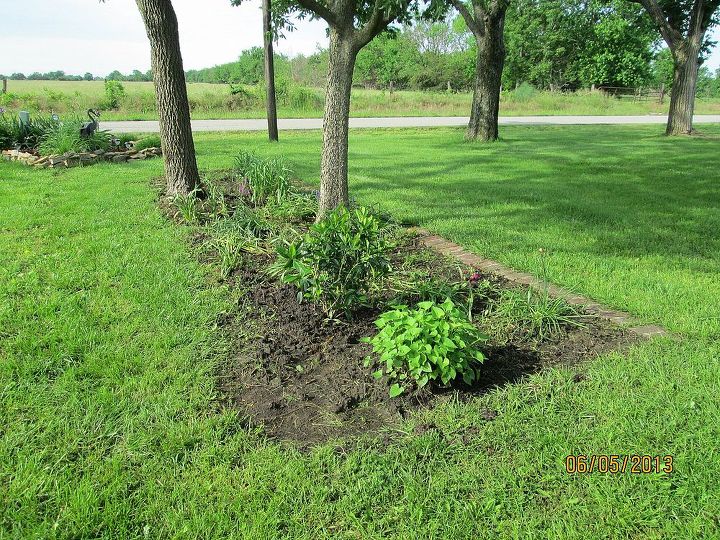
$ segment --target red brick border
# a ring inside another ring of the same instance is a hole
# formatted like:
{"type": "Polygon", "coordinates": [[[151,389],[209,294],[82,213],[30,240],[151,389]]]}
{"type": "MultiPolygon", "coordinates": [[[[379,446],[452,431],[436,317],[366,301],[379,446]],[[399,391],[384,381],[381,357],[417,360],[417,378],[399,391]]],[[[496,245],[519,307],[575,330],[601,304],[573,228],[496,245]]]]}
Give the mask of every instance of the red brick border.
{"type": "Polygon", "coordinates": [[[670,335],[668,331],[660,326],[652,325],[641,325],[630,314],[612,309],[595,302],[591,299],[543,281],[528,273],[518,272],[495,261],[483,258],[464,249],[459,245],[433,234],[423,228],[412,228],[413,232],[419,234],[423,243],[437,252],[454,258],[469,266],[500,276],[511,282],[529,286],[543,291],[547,290],[552,296],[563,298],[570,304],[581,308],[586,312],[619,325],[626,326],[628,331],[645,338],[670,335]]]}

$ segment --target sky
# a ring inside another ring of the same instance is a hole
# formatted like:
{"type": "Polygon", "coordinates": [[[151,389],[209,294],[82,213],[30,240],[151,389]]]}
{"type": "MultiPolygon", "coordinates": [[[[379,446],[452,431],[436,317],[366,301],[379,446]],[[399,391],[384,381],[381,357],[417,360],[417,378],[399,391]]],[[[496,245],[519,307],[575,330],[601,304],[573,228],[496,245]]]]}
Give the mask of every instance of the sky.
{"type": "MultiPolygon", "coordinates": [[[[135,68],[146,72],[150,66],[149,46],[142,22],[134,0],[54,0],[0,0],[0,73],[64,71],[69,74],[92,73],[103,77],[115,69],[128,74],[135,68]]],[[[173,0],[179,23],[181,46],[185,69],[198,69],[236,60],[242,50],[262,44],[260,0],[246,0],[241,7],[232,7],[229,0],[173,0]]],[[[303,20],[298,22],[296,31],[289,34],[276,45],[276,51],[292,56],[313,53],[318,46],[327,47],[324,22],[303,20]]],[[[720,47],[716,46],[706,65],[712,69],[720,67],[720,47]]],[[[715,29],[714,38],[720,42],[720,29],[715,29]]]]}

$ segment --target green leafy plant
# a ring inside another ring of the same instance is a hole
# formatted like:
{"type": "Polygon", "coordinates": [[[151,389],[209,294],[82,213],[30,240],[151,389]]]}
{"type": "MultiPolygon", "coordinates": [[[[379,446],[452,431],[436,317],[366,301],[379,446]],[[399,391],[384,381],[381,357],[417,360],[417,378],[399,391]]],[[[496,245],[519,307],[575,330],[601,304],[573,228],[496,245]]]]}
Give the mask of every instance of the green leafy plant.
{"type": "Polygon", "coordinates": [[[198,196],[198,188],[185,195],[181,194],[176,195],[173,200],[173,204],[178,210],[177,215],[179,215],[182,221],[187,224],[196,224],[199,222],[201,215],[201,205],[198,196]]]}
{"type": "Polygon", "coordinates": [[[228,215],[228,209],[223,190],[219,184],[209,178],[205,178],[202,183],[203,185],[203,192],[205,196],[205,205],[211,217],[217,218],[228,215]]]}
{"type": "Polygon", "coordinates": [[[291,221],[304,221],[312,218],[317,214],[318,208],[318,200],[313,194],[307,193],[295,193],[290,191],[284,199],[278,200],[270,199],[266,205],[265,209],[269,215],[279,218],[291,221]]]}
{"type": "Polygon", "coordinates": [[[80,131],[83,122],[76,118],[52,124],[47,129],[38,145],[38,150],[42,155],[61,154],[72,152],[85,152],[99,150],[109,150],[112,138],[109,132],[105,131],[96,131],[92,135],[85,137],[81,136],[80,131]]]}
{"type": "Polygon", "coordinates": [[[0,116],[0,150],[19,148],[25,150],[30,149],[32,150],[37,149],[40,144],[46,137],[60,126],[60,122],[48,117],[31,117],[29,123],[23,124],[16,116],[2,113],[0,116]]]}
{"type": "Polygon", "coordinates": [[[382,224],[367,208],[360,208],[351,211],[342,206],[327,215],[323,220],[313,225],[308,232],[296,242],[277,247],[278,258],[270,268],[270,273],[283,281],[298,288],[298,300],[307,299],[320,304],[324,312],[332,319],[341,314],[350,317],[353,311],[362,306],[370,305],[373,293],[379,291],[385,278],[391,271],[389,251],[392,246],[382,235],[382,224]]]}
{"type": "Polygon", "coordinates": [[[246,181],[250,190],[252,204],[263,204],[272,199],[279,202],[286,198],[291,189],[290,178],[292,173],[282,158],[263,159],[250,152],[242,152],[236,159],[235,172],[246,181]]]}
{"type": "Polygon", "coordinates": [[[119,108],[121,99],[126,95],[124,86],[120,81],[114,80],[105,80],[105,108],[114,109],[119,108]]]}
{"type": "MultiPolygon", "coordinates": [[[[409,377],[422,387],[430,381],[439,380],[444,386],[460,375],[467,384],[471,384],[477,379],[478,366],[486,359],[477,346],[488,339],[468,319],[465,313],[448,298],[440,304],[432,301],[421,302],[413,309],[400,305],[382,314],[375,322],[380,331],[373,337],[362,340],[373,345],[373,351],[379,355],[380,368],[373,374],[378,378],[387,375],[391,383],[390,394],[393,398],[405,390],[402,381],[409,377]]],[[[366,365],[372,364],[372,359],[368,357],[366,365]]]]}
{"type": "Polygon", "coordinates": [[[161,148],[161,142],[159,136],[155,135],[144,137],[135,142],[133,149],[136,150],[143,150],[149,148],[161,148]]]}
{"type": "Polygon", "coordinates": [[[489,328],[499,337],[506,339],[514,338],[530,340],[544,340],[561,331],[563,327],[580,327],[584,326],[582,315],[577,309],[562,298],[552,297],[546,290],[538,291],[529,288],[525,291],[517,289],[509,289],[502,291],[499,297],[491,308],[485,321],[489,328]]]}
{"type": "Polygon", "coordinates": [[[242,237],[238,235],[231,234],[213,239],[212,246],[216,251],[220,260],[220,268],[221,276],[225,279],[236,269],[242,264],[242,254],[245,243],[242,237]]]}

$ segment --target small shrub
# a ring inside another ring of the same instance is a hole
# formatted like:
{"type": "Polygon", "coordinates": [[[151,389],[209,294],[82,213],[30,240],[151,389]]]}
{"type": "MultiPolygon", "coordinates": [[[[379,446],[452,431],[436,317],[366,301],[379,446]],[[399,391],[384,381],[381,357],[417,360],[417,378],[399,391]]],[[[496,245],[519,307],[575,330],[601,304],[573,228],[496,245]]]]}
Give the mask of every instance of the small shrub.
{"type": "Polygon", "coordinates": [[[239,244],[241,251],[252,253],[267,253],[270,249],[269,244],[275,239],[276,229],[274,225],[246,206],[239,206],[231,216],[211,222],[207,229],[212,238],[231,238],[239,244]]]}
{"type": "Polygon", "coordinates": [[[161,146],[161,142],[159,136],[155,135],[144,137],[134,143],[133,150],[143,150],[149,148],[158,148],[161,146]]]}
{"type": "Polygon", "coordinates": [[[298,300],[307,299],[319,303],[328,317],[333,318],[340,314],[350,317],[353,311],[360,307],[370,305],[372,294],[381,288],[382,283],[391,270],[389,251],[392,246],[383,236],[381,222],[365,208],[350,211],[341,206],[327,215],[323,220],[313,225],[299,241],[277,248],[278,260],[270,267],[270,273],[283,281],[299,288],[298,300]]]}
{"type": "Polygon", "coordinates": [[[427,272],[418,271],[414,270],[392,279],[391,288],[396,294],[395,302],[402,304],[426,301],[441,302],[445,299],[449,298],[471,318],[476,299],[487,301],[492,294],[494,289],[488,280],[462,280],[454,282],[428,275],[427,272]]]}
{"type": "Polygon", "coordinates": [[[126,96],[124,85],[120,81],[112,80],[105,80],[105,108],[112,109],[118,109],[120,105],[120,100],[126,96]]]}
{"type": "Polygon", "coordinates": [[[37,149],[41,142],[52,132],[57,129],[60,123],[48,117],[31,117],[29,124],[22,124],[18,117],[4,114],[0,114],[0,149],[37,149]]]}
{"type": "MultiPolygon", "coordinates": [[[[487,340],[456,305],[448,298],[441,304],[431,301],[420,302],[414,310],[402,305],[382,314],[375,322],[380,331],[373,337],[363,339],[373,346],[373,351],[380,355],[380,369],[374,373],[377,378],[387,375],[392,383],[390,394],[393,398],[405,390],[402,381],[409,377],[422,387],[430,381],[439,380],[444,386],[460,375],[467,384],[472,384],[477,378],[478,366],[486,358],[476,346],[487,340]]],[[[370,365],[373,360],[367,359],[365,364],[370,365]]]]}
{"type": "Polygon", "coordinates": [[[251,193],[251,200],[253,204],[263,204],[272,199],[279,203],[285,198],[291,189],[290,179],[291,171],[282,159],[263,159],[249,152],[242,152],[236,159],[236,165],[235,169],[240,178],[246,181],[251,193]]]}
{"type": "Polygon", "coordinates": [[[518,102],[528,102],[536,96],[538,92],[536,88],[531,84],[526,82],[522,82],[516,89],[511,92],[511,100],[518,102]]]}

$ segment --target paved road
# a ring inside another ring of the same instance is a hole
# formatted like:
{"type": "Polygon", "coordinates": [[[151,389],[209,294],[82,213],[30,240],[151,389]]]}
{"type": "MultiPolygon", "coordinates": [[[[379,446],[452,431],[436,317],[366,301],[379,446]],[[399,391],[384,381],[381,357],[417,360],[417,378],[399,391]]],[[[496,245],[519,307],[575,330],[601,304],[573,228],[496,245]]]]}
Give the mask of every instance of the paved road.
{"type": "MultiPolygon", "coordinates": [[[[566,125],[635,124],[664,124],[668,120],[664,115],[645,115],[643,116],[542,116],[500,117],[500,125],[566,125]]],[[[468,123],[468,117],[387,117],[383,118],[350,118],[350,128],[390,128],[463,126],[468,123]]],[[[261,131],[267,128],[266,119],[222,119],[218,120],[192,120],[193,131],[261,131]]],[[[158,121],[103,121],[100,128],[118,132],[127,132],[134,133],[159,131],[158,121]]],[[[322,129],[322,119],[279,119],[279,130],[322,129]]],[[[720,115],[696,115],[693,123],[720,123],[720,115]]]]}

